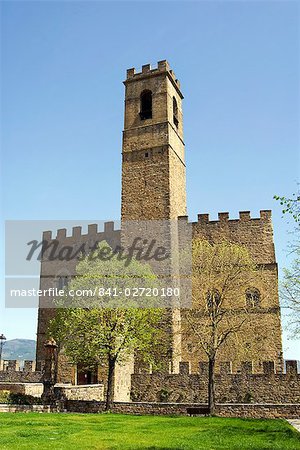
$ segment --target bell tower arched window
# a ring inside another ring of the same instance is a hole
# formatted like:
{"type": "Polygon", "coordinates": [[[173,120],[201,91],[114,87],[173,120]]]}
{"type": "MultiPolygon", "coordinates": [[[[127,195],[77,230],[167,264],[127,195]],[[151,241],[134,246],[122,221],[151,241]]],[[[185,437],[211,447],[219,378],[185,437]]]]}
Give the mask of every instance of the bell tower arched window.
{"type": "Polygon", "coordinates": [[[141,93],[140,100],[140,116],[141,120],[151,119],[152,117],[152,92],[149,90],[145,90],[141,93]]]}
{"type": "Polygon", "coordinates": [[[179,120],[178,119],[178,107],[177,102],[174,96],[173,98],[173,121],[176,127],[178,127],[179,120]]]}

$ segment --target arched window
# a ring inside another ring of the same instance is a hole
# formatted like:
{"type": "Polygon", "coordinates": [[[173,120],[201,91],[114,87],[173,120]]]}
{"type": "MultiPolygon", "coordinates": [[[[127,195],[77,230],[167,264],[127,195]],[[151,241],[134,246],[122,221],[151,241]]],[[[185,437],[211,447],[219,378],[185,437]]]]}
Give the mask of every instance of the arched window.
{"type": "Polygon", "coordinates": [[[177,102],[174,96],[173,98],[173,121],[176,127],[178,127],[179,120],[178,119],[178,107],[177,102]]]}
{"type": "Polygon", "coordinates": [[[140,116],[141,120],[151,119],[152,117],[152,92],[149,90],[145,90],[141,93],[140,100],[140,116]]]}
{"type": "Polygon", "coordinates": [[[221,301],[221,297],[219,291],[215,289],[212,290],[207,292],[206,297],[207,301],[207,305],[208,309],[214,309],[218,307],[220,305],[221,301]]]}
{"type": "Polygon", "coordinates": [[[254,308],[259,306],[260,304],[260,293],[258,289],[254,288],[251,288],[247,289],[245,294],[246,298],[246,306],[250,308],[254,308]]]}

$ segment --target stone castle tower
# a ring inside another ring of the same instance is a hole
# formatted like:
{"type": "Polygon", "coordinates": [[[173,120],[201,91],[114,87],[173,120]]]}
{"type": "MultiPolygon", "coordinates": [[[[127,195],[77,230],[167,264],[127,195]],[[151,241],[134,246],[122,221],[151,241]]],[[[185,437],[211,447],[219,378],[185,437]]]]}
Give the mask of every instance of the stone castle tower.
{"type": "MultiPolygon", "coordinates": [[[[147,229],[144,234],[149,236],[149,225],[157,242],[158,227],[165,230],[167,222],[172,223],[179,217],[186,214],[186,175],[184,153],[182,103],[183,96],[180,89],[180,83],[176,78],[167,61],[159,61],[156,69],[151,69],[150,65],[143,65],[141,73],[136,73],[134,68],[127,70],[127,77],[125,81],[125,108],[122,159],[122,198],[121,217],[123,229],[126,228],[126,223],[139,222],[139,228],[144,225],[147,229]],[[157,220],[160,225],[151,226],[157,220]]],[[[169,362],[173,368],[179,368],[181,349],[180,324],[180,310],[173,308],[167,310],[164,319],[164,323],[170,339],[169,348],[169,362]]],[[[176,243],[172,242],[172,254],[176,243]]]]}
{"type": "MultiPolygon", "coordinates": [[[[247,246],[256,263],[260,265],[265,272],[268,283],[260,288],[270,290],[268,298],[253,311],[256,317],[261,317],[261,324],[254,337],[250,331],[244,335],[244,347],[251,348],[258,367],[261,360],[275,361],[279,371],[282,364],[281,327],[277,280],[277,267],[275,255],[270,211],[261,211],[260,218],[250,218],[250,212],[240,212],[240,218],[232,220],[227,213],[219,213],[219,220],[209,221],[209,214],[199,214],[197,222],[189,223],[186,214],[186,178],[183,133],[182,95],[179,82],[166,61],[160,61],[155,69],[145,64],[139,74],[133,69],[128,69],[125,82],[125,113],[122,155],[122,197],[121,218],[122,224],[132,221],[177,221],[179,217],[191,231],[192,236],[208,239],[212,242],[220,242],[224,239],[247,246]],[[263,338],[265,343],[263,349],[257,345],[263,338]]],[[[172,349],[176,354],[173,358],[172,372],[178,372],[179,361],[191,361],[192,371],[197,371],[198,361],[204,359],[203,355],[192,352],[195,336],[187,335],[180,336],[179,331],[184,320],[179,310],[174,309],[169,312],[169,320],[172,349]]],[[[55,239],[59,240],[59,245],[80,245],[105,240],[113,247],[122,242],[122,233],[118,230],[114,230],[113,223],[106,223],[103,231],[98,231],[96,225],[89,225],[88,234],[82,234],[79,226],[74,228],[71,236],[66,236],[66,230],[58,230],[56,238],[48,232],[44,235],[48,240],[55,239]]],[[[76,261],[59,263],[45,259],[41,263],[41,289],[61,283],[62,273],[74,273],[76,261]]],[[[37,343],[37,363],[43,362],[44,356],[43,344],[45,340],[47,325],[54,313],[52,309],[44,309],[41,301],[39,312],[37,343]]],[[[220,361],[229,361],[234,359],[237,366],[241,361],[250,359],[239,355],[231,355],[230,347],[220,353],[220,361]]],[[[61,381],[79,381],[70,368],[61,370],[61,381]]],[[[128,398],[130,383],[126,382],[128,398]]],[[[123,375],[120,371],[119,380],[121,384],[123,375]]],[[[235,346],[232,342],[231,349],[235,346]]]]}
{"type": "Polygon", "coordinates": [[[173,72],[166,61],[159,61],[157,69],[151,69],[149,65],[142,66],[142,73],[135,73],[135,69],[127,69],[127,78],[125,82],[125,120],[123,136],[122,189],[122,209],[121,214],[122,220],[162,220],[173,219],[186,214],[186,188],[183,131],[182,101],[183,96],[180,90],[180,85],[173,72]]]}

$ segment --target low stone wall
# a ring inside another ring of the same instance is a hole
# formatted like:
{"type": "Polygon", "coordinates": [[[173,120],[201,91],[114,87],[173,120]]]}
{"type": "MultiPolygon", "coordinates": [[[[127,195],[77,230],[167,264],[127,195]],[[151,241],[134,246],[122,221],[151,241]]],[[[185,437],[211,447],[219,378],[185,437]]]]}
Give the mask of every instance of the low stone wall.
{"type": "MultiPolygon", "coordinates": [[[[216,415],[223,417],[263,418],[279,418],[292,419],[299,418],[300,414],[300,404],[217,404],[216,415]]],[[[182,415],[187,416],[187,408],[196,407],[206,407],[206,404],[194,403],[174,403],[126,402],[115,402],[112,409],[113,413],[140,415],[182,415]]],[[[67,400],[65,403],[66,409],[63,411],[81,413],[99,413],[104,412],[105,403],[97,401],[67,400]]],[[[51,407],[48,405],[16,405],[0,404],[0,412],[28,412],[32,411],[41,412],[57,412],[57,407],[51,407]]]]}
{"type": "Polygon", "coordinates": [[[49,405],[16,405],[4,404],[0,404],[0,413],[3,412],[33,412],[31,411],[40,412],[45,412],[47,413],[56,411],[49,405]]]}
{"type": "MultiPolygon", "coordinates": [[[[239,404],[217,404],[216,414],[223,417],[238,417],[261,418],[298,418],[300,415],[300,404],[239,404]]],[[[173,403],[139,402],[115,402],[111,412],[125,414],[148,415],[187,415],[187,408],[194,407],[207,407],[207,405],[202,403],[173,403]]],[[[104,402],[67,400],[66,405],[67,412],[94,413],[103,412],[105,406],[104,402]]]]}
{"type": "Polygon", "coordinates": [[[41,397],[43,392],[43,384],[41,383],[24,383],[25,389],[25,393],[26,395],[30,395],[36,397],[41,397]]]}
{"type": "Polygon", "coordinates": [[[7,390],[5,391],[9,391],[12,393],[16,393],[20,394],[31,395],[35,397],[41,397],[41,396],[43,392],[43,384],[41,383],[6,383],[0,382],[0,391],[7,390]]]}
{"type": "Polygon", "coordinates": [[[234,417],[257,418],[300,418],[300,404],[231,404],[219,404],[217,410],[217,415],[224,417],[234,417]]]}
{"type": "Polygon", "coordinates": [[[80,400],[89,401],[99,401],[99,402],[104,400],[104,384],[94,384],[92,385],[56,385],[55,388],[56,396],[62,400],[75,400],[82,401],[80,400]]]}

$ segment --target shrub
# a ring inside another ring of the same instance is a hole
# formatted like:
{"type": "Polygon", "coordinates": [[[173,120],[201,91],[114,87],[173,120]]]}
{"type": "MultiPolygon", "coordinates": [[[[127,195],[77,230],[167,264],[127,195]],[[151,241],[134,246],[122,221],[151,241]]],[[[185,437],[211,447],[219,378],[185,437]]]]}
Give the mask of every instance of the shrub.
{"type": "Polygon", "coordinates": [[[158,392],[158,396],[159,402],[167,402],[171,393],[168,390],[164,389],[163,389],[158,392]]]}
{"type": "Polygon", "coordinates": [[[11,393],[9,396],[8,402],[6,403],[21,405],[25,405],[42,404],[42,402],[41,398],[35,397],[31,395],[27,395],[19,393],[11,393]]]}
{"type": "Polygon", "coordinates": [[[137,391],[133,390],[132,389],[131,394],[130,396],[132,401],[135,402],[139,401],[140,399],[140,395],[137,391]]]}
{"type": "Polygon", "coordinates": [[[2,390],[1,392],[0,390],[0,403],[8,403],[9,401],[10,391],[6,390],[2,390]]]}
{"type": "Polygon", "coordinates": [[[251,392],[247,392],[244,397],[244,402],[247,403],[251,403],[254,399],[253,394],[252,396],[251,392]]]}

